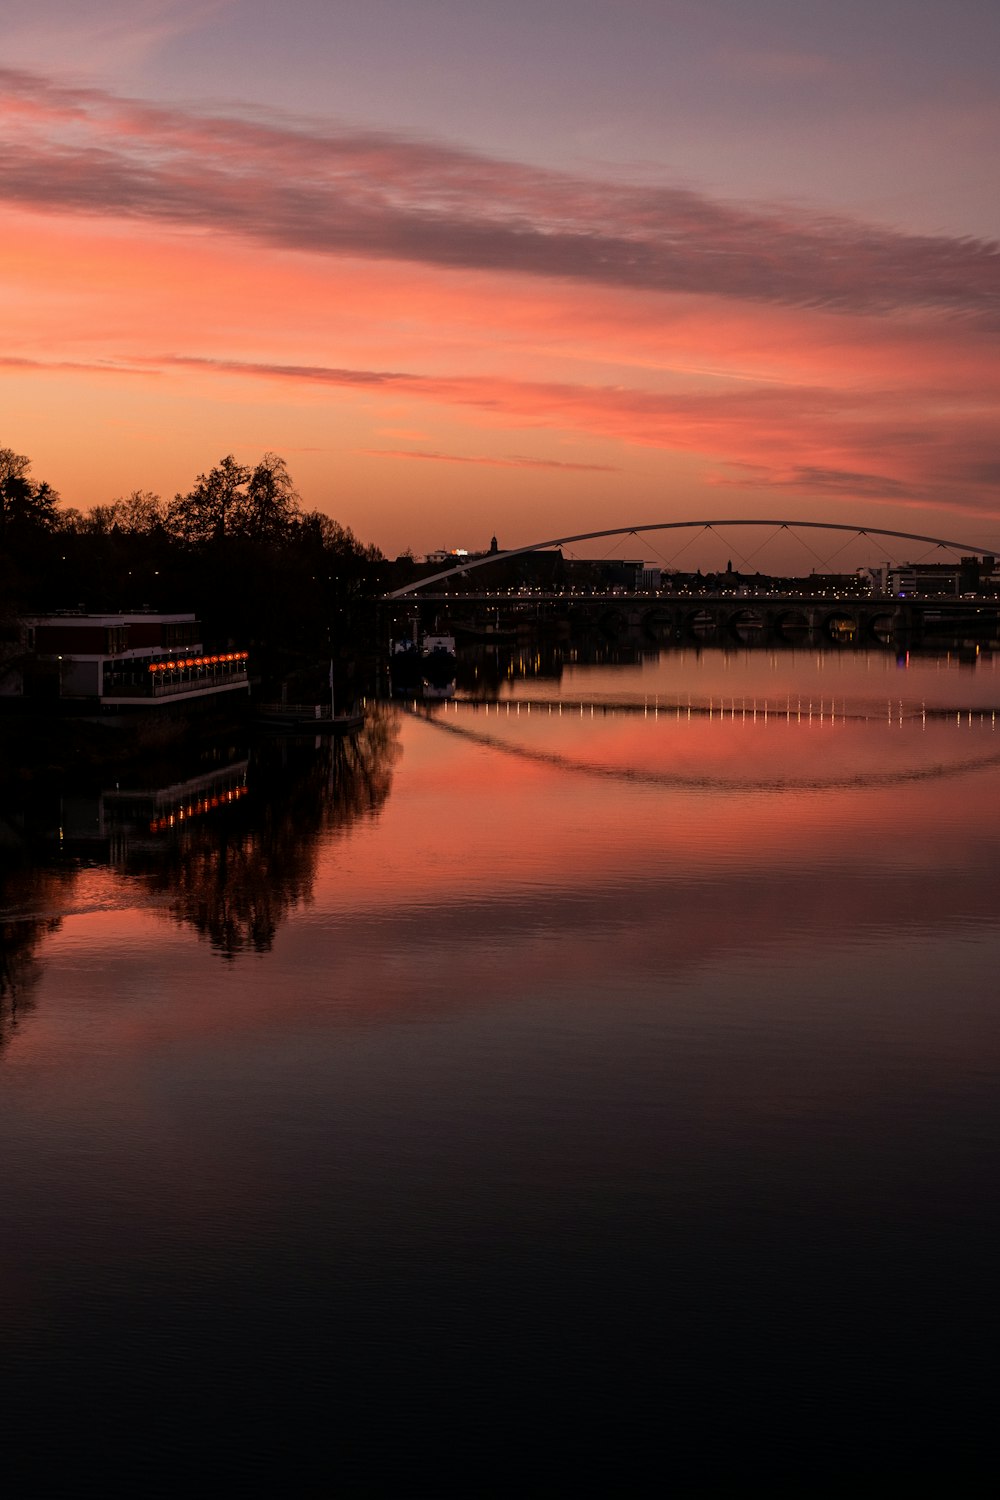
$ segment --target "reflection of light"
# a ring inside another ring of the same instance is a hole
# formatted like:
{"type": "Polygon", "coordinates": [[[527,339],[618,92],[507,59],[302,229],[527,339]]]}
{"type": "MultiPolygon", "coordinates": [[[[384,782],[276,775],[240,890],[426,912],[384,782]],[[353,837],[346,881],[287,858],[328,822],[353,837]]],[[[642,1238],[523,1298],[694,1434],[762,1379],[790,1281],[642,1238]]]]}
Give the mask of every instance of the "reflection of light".
{"type": "Polygon", "coordinates": [[[247,794],[249,789],[246,785],[240,785],[224,793],[200,798],[175,811],[152,820],[149,826],[150,832],[159,832],[174,826],[179,822],[201,816],[225,804],[238,800],[247,794]]]}

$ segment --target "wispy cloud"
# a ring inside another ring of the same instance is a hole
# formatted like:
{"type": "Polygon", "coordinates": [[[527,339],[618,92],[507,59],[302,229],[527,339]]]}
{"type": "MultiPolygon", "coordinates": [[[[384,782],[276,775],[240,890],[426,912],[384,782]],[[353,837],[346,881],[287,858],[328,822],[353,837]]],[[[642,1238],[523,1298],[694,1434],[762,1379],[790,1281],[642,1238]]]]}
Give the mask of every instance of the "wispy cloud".
{"type": "Polygon", "coordinates": [[[220,231],[262,243],[324,255],[351,256],[574,280],[630,290],[703,294],[745,301],[869,313],[929,308],[1000,327],[1000,251],[995,243],[942,236],[915,236],[841,217],[818,217],[774,207],[744,207],[676,187],[649,188],[562,174],[425,141],[292,120],[261,120],[156,106],[0,69],[0,116],[11,148],[0,163],[0,200],[34,210],[154,221],[181,228],[220,231]]]}
{"type": "Polygon", "coordinates": [[[482,455],[466,455],[431,451],[396,449],[364,449],[360,451],[372,456],[409,460],[413,459],[447,463],[507,468],[562,470],[581,472],[606,473],[621,472],[617,466],[522,456],[497,457],[482,455]]]}
{"type": "MultiPolygon", "coordinates": [[[[870,390],[809,386],[670,393],[631,388],[469,376],[422,375],[415,372],[290,365],[169,355],[155,361],[159,369],[197,370],[303,385],[371,391],[479,410],[498,422],[601,435],[634,445],[716,456],[732,468],[719,482],[759,489],[782,488],[808,494],[930,505],[968,513],[995,509],[998,448],[992,410],[987,406],[935,423],[932,413],[943,400],[959,405],[957,391],[870,390]],[[871,454],[880,454],[881,468],[871,469],[871,454]]],[[[450,462],[480,462],[455,455],[379,449],[378,454],[450,462]]],[[[487,462],[524,464],[513,458],[487,462]]]]}
{"type": "MultiPolygon", "coordinates": [[[[165,354],[144,360],[79,362],[0,357],[0,364],[25,371],[74,370],[111,377],[169,377],[170,373],[230,377],[287,386],[293,391],[328,390],[433,404],[445,409],[479,412],[493,429],[534,427],[566,436],[576,434],[669,452],[711,456],[716,466],[707,483],[759,492],[773,490],[821,497],[929,507],[970,514],[996,511],[1000,456],[991,409],[971,401],[969,392],[801,386],[666,393],[631,387],[508,379],[487,375],[449,375],[165,354]],[[946,398],[953,410],[949,421],[935,420],[934,413],[946,398]]],[[[605,473],[625,472],[625,466],[511,454],[495,456],[440,450],[369,446],[355,450],[384,459],[508,468],[605,473]]]]}
{"type": "Polygon", "coordinates": [[[118,374],[139,375],[148,378],[157,374],[155,367],[145,364],[136,365],[120,361],[96,360],[92,361],[61,359],[43,359],[12,355],[0,355],[0,368],[28,372],[50,372],[67,371],[91,374],[118,374]]]}
{"type": "MultiPolygon", "coordinates": [[[[795,463],[783,468],[771,468],[749,465],[736,465],[746,471],[742,474],[716,478],[715,483],[724,487],[749,488],[831,497],[892,502],[924,508],[941,507],[942,499],[939,488],[933,483],[904,482],[882,473],[795,463]]],[[[975,507],[954,504],[946,508],[966,512],[975,511],[975,507]]]]}

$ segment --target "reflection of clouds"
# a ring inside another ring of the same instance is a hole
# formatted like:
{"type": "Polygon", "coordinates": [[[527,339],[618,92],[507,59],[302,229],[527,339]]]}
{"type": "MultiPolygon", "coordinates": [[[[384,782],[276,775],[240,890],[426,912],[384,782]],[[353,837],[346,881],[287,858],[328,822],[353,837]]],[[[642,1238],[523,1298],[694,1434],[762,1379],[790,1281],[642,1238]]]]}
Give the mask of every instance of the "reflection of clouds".
{"type": "MultiPolygon", "coordinates": [[[[940,779],[986,769],[1000,765],[1000,750],[981,756],[925,765],[824,776],[724,776],[716,774],[695,774],[616,766],[598,762],[577,760],[555,751],[548,751],[513,743],[486,731],[474,730],[434,714],[408,709],[411,713],[440,730],[501,752],[505,755],[567,772],[639,785],[681,790],[768,792],[805,791],[864,790],[940,779]]],[[[797,724],[793,713],[787,717],[787,724],[797,724]]],[[[573,722],[567,714],[564,722],[573,722]]]]}
{"type": "MultiPolygon", "coordinates": [[[[305,1024],[385,1025],[531,1003],[534,997],[575,994],[584,1013],[595,998],[613,1005],[618,991],[608,984],[608,964],[623,954],[621,981],[634,993],[644,989],[666,1003],[705,975],[735,965],[801,964],[804,1008],[827,959],[839,963],[853,949],[861,975],[890,948],[897,954],[891,983],[903,984],[910,948],[932,938],[944,955],[955,944],[955,975],[962,973],[962,946],[985,941],[997,928],[992,873],[996,842],[986,839],[969,849],[967,863],[936,876],[921,868],[871,866],[845,856],[831,862],[820,848],[806,864],[724,868],[698,867],[693,851],[673,850],[668,861],[643,853],[632,871],[608,876],[595,867],[582,887],[561,880],[555,870],[546,882],[497,882],[495,893],[466,896],[452,888],[439,894],[427,887],[371,911],[354,911],[340,921],[332,904],[323,921],[296,927],[291,961],[298,980],[293,1012],[305,1024]]],[[[942,1031],[950,1025],[946,1007],[941,1014],[942,1031]]],[[[708,1014],[698,1024],[716,1024],[708,1014]]]]}
{"type": "MultiPolygon", "coordinates": [[[[87,1015],[128,1054],[161,1045],[165,1034],[224,1048],[233,1036],[257,1036],[272,1048],[277,1015],[288,1037],[478,1014],[563,995],[567,1005],[614,1004],[617,966],[622,984],[666,1006],[741,965],[801,965],[803,1015],[829,961],[864,977],[892,951],[889,983],[900,986],[928,942],[953,959],[955,975],[969,974],[967,952],[994,939],[998,824],[993,775],[983,781],[982,815],[972,819],[967,789],[957,782],[868,793],[769,797],[633,795],[621,782],[592,780],[476,750],[467,738],[435,736],[421,714],[402,723],[406,753],[395,798],[386,795],[399,747],[400,709],[382,710],[371,728],[380,748],[344,744],[336,753],[358,766],[344,777],[313,743],[270,745],[270,783],[288,782],[286,802],[266,800],[263,784],[233,811],[244,820],[256,806],[256,840],[248,856],[247,889],[223,911],[196,905],[201,888],[193,873],[180,889],[163,880],[161,902],[146,898],[150,887],[102,870],[104,888],[138,893],[133,912],[104,911],[66,927],[54,950],[54,985],[64,966],[75,989],[87,975],[87,1015]],[[255,879],[300,818],[311,819],[307,862],[274,871],[270,915],[278,924],[291,914],[265,964],[216,964],[190,936],[193,927],[230,958],[268,948],[255,879]],[[169,938],[164,911],[181,931],[169,938]]],[[[214,901],[220,829],[199,875],[214,901]]],[[[250,831],[227,817],[227,845],[250,831]]],[[[37,1016],[29,1035],[45,1036],[45,1017],[37,1016]]]]}

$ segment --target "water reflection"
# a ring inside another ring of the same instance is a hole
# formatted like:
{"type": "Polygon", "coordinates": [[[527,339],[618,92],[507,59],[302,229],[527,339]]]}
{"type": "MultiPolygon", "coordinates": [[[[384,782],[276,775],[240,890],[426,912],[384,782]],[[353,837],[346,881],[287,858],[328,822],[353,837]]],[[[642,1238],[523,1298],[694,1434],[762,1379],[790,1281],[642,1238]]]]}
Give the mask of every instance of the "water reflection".
{"type": "Polygon", "coordinates": [[[16,1006],[23,1010],[37,975],[35,952],[43,936],[58,929],[84,867],[109,866],[127,881],[140,881],[158,909],[207,938],[213,950],[229,962],[244,952],[267,952],[288,913],[311,898],[320,847],[325,839],[342,835],[360,820],[377,817],[390,793],[398,745],[399,714],[392,706],[371,706],[362,732],[350,738],[283,736],[262,740],[195,775],[182,775],[174,765],[132,774],[131,782],[98,788],[40,789],[27,813],[10,822],[2,873],[3,955],[0,976],[6,1030],[13,1024],[16,1006]]]}
{"type": "Polygon", "coordinates": [[[247,793],[223,820],[193,823],[152,857],[147,847],[134,845],[125,864],[126,873],[145,877],[153,890],[168,893],[170,914],[208,938],[214,950],[230,961],[243,951],[267,952],[287,913],[311,899],[319,848],[325,834],[346,832],[358,820],[377,815],[391,791],[393,761],[399,752],[394,711],[381,709],[370,718],[363,733],[352,739],[285,737],[256,746],[247,775],[247,793]]]}
{"type": "Polygon", "coordinates": [[[23,792],[12,808],[0,810],[0,1052],[11,1039],[21,1019],[33,1009],[35,992],[42,970],[37,951],[45,938],[59,927],[73,875],[43,860],[37,862],[26,836],[26,827],[31,825],[31,813],[38,810],[35,798],[23,792]]]}
{"type": "MultiPolygon", "coordinates": [[[[8,881],[0,882],[0,897],[4,905],[4,914],[0,919],[0,1052],[11,1039],[23,1017],[31,1011],[42,966],[38,957],[38,948],[44,938],[59,928],[61,918],[57,915],[18,915],[7,913],[8,881]]],[[[19,884],[19,895],[28,907],[51,907],[60,894],[58,877],[44,871],[31,871],[19,884]]]]}
{"type": "Polygon", "coordinates": [[[589,759],[546,744],[528,743],[518,736],[519,730],[554,734],[562,744],[573,739],[573,724],[624,720],[626,727],[646,721],[650,728],[697,721],[765,730],[781,725],[809,732],[822,726],[847,728],[874,722],[897,728],[933,725],[938,730],[996,729],[996,712],[906,714],[891,707],[888,716],[837,712],[832,705],[785,707],[679,705],[642,709],[630,704],[584,703],[564,705],[548,702],[474,701],[420,708],[415,702],[409,711],[440,730],[509,756],[571,773],[662,788],[747,792],[828,791],[899,785],[907,782],[935,780],[1000,765],[1000,748],[940,756],[948,740],[940,733],[916,747],[915,764],[890,764],[884,745],[868,745],[868,763],[852,768],[838,756],[836,769],[824,772],[799,769],[816,758],[799,746],[793,756],[795,770],[780,768],[785,754],[768,755],[768,774],[755,774],[753,762],[733,754],[734,770],[684,770],[673,764],[664,767],[637,764],[637,758],[671,758],[669,741],[638,747],[633,735],[629,742],[634,757],[626,764],[615,764],[606,743],[600,746],[601,758],[589,759]],[[501,726],[515,737],[494,732],[501,726]]]}
{"type": "MultiPolygon", "coordinates": [[[[951,1489],[969,1410],[961,1382],[950,1419],[932,1382],[960,1367],[985,1391],[977,1311],[990,1303],[995,1259],[982,1216],[996,1178],[998,774],[993,770],[901,785],[897,773],[1000,750],[989,724],[914,718],[756,719],[714,709],[667,721],[641,708],[643,692],[666,690],[646,662],[589,669],[593,715],[518,701],[379,709],[357,743],[273,740],[158,779],[60,796],[31,815],[37,843],[10,860],[27,962],[13,974],[18,1008],[31,985],[32,938],[65,913],[64,930],[38,949],[47,968],[36,1011],[9,1052],[0,1102],[0,1196],[12,1234],[3,1325],[12,1444],[41,1410],[58,1413],[57,1461],[104,1473],[110,1412],[131,1490],[148,1491],[150,1466],[175,1453],[203,1485],[215,1459],[252,1486],[269,1435],[280,1448],[275,1487],[304,1487],[290,1451],[363,1492],[387,1431],[406,1462],[443,1411],[477,1457],[538,1416],[533,1452],[556,1432],[644,1429],[701,1482],[708,1463],[735,1470],[701,1492],[735,1493],[755,1443],[762,1474],[797,1433],[806,1456],[788,1493],[826,1492],[810,1466],[847,1451],[860,1419],[876,1426],[884,1475],[897,1478],[915,1420],[937,1433],[951,1489]],[[757,794],[767,777],[835,773],[889,778],[876,788],[757,794]],[[702,778],[688,789],[617,776],[649,770],[702,778]]],[[[719,702],[712,670],[690,691],[719,702]]]]}
{"type": "Polygon", "coordinates": [[[593,632],[561,640],[540,638],[522,640],[517,646],[479,642],[461,645],[447,669],[436,663],[426,670],[390,671],[382,686],[388,696],[410,701],[453,699],[489,701],[504,695],[524,696],[531,688],[553,697],[576,689],[577,680],[606,674],[621,687],[631,674],[654,678],[675,688],[683,682],[702,692],[712,680],[722,685],[734,676],[760,684],[765,694],[775,678],[799,685],[810,676],[860,681],[901,675],[915,688],[931,681],[949,680],[959,695],[971,689],[971,702],[980,702],[996,678],[998,655],[991,644],[957,637],[899,645],[867,638],[805,642],[798,639],[736,637],[724,643],[712,639],[659,643],[644,639],[610,641],[593,632]]]}

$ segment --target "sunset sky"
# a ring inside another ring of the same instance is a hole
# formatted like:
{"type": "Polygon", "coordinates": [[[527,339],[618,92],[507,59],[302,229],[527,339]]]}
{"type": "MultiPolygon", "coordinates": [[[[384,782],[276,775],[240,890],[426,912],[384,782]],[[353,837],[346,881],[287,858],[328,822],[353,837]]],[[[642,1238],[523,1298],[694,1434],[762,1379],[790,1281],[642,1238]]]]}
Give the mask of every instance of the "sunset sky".
{"type": "Polygon", "coordinates": [[[798,516],[954,536],[1000,548],[1000,191],[1000,8],[991,0],[563,0],[119,0],[5,0],[0,64],[2,236],[0,240],[0,444],[32,456],[34,472],[81,510],[141,487],[171,497],[227,452],[252,461],[268,448],[285,456],[305,506],[325,510],[385,550],[518,545],[572,531],[705,516],[798,516]]]}

